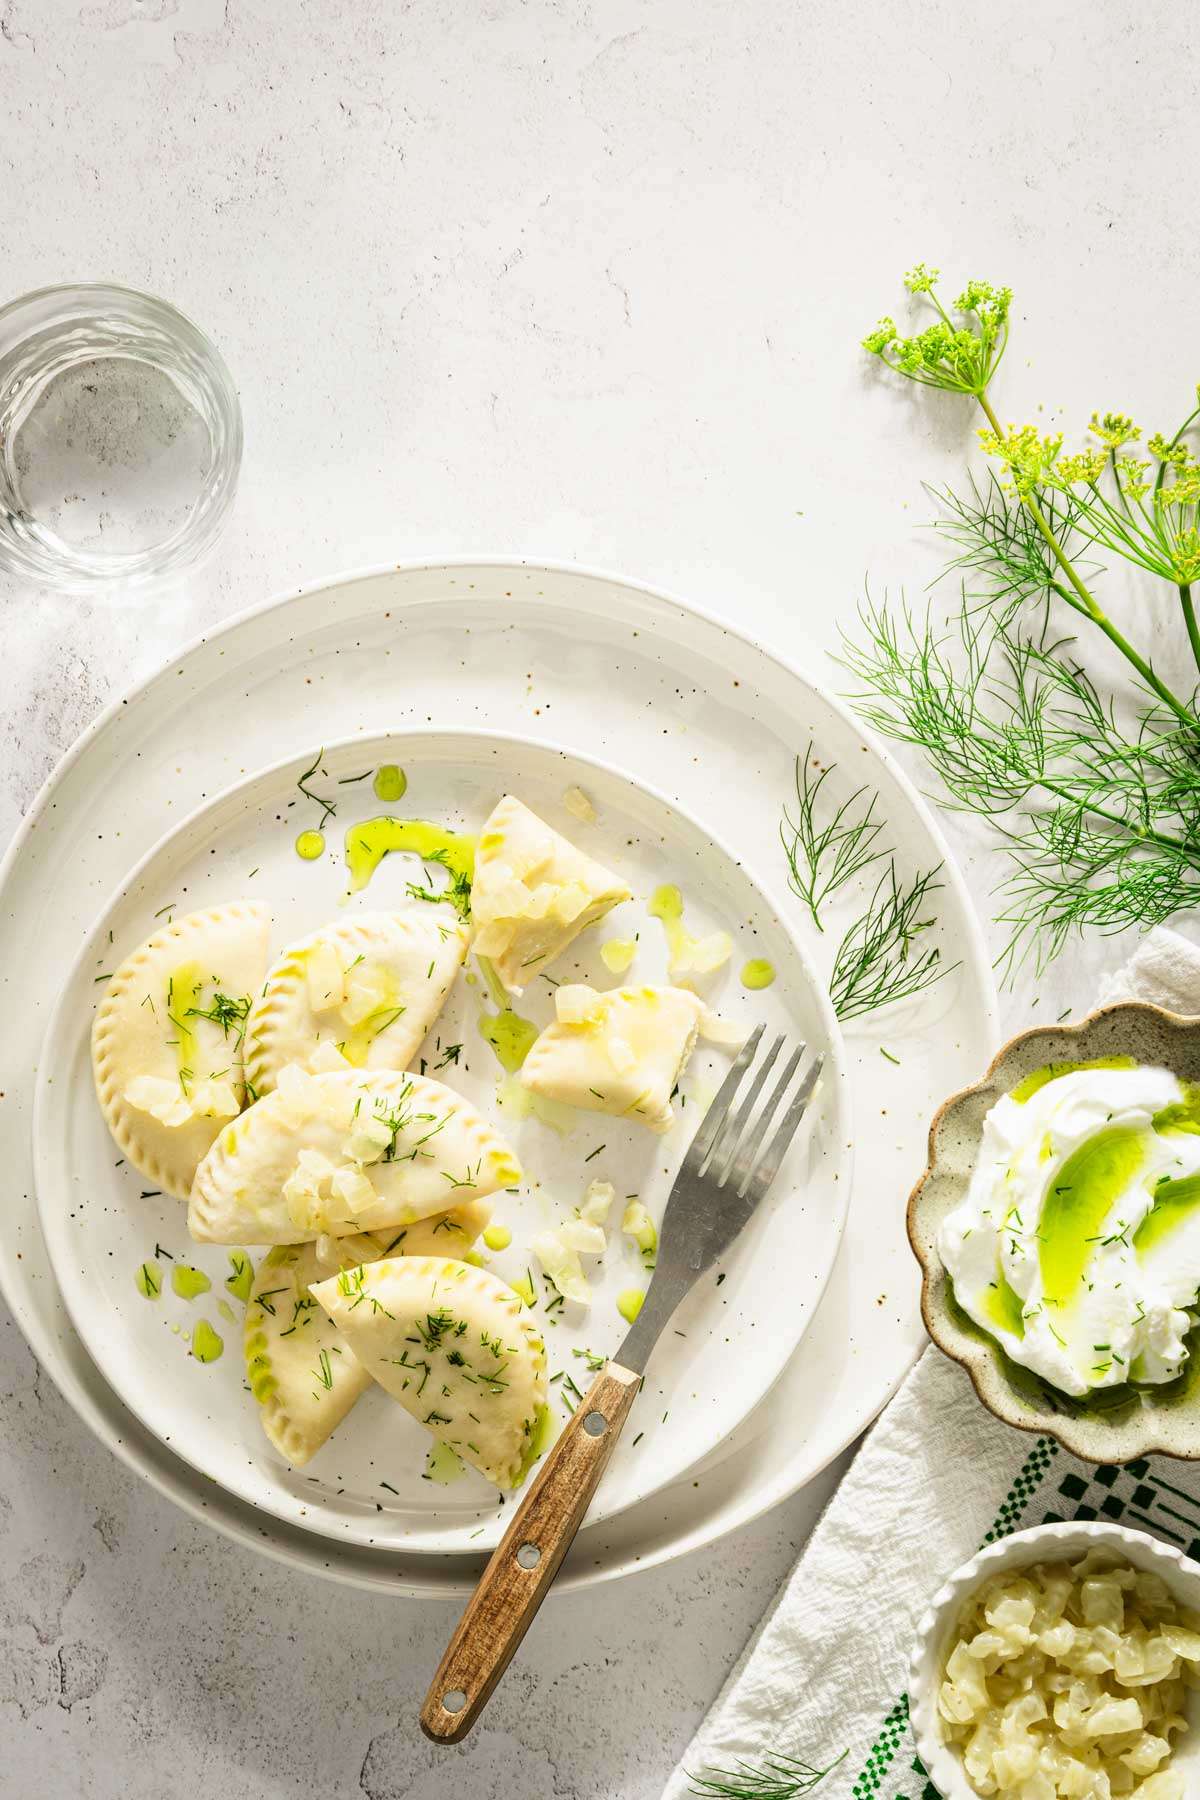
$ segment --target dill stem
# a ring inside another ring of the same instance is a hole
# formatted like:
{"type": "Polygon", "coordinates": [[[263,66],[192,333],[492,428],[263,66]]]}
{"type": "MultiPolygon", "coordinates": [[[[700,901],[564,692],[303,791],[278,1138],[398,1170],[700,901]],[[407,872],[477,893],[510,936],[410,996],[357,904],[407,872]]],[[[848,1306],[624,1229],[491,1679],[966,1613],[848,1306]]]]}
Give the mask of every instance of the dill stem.
{"type": "MultiPolygon", "coordinates": [[[[1108,617],[1082,580],[1061,546],[1034,495],[1030,493],[1021,497],[1051,552],[1081,602],[1081,608],[1137,671],[1145,683],[1192,732],[1200,732],[1200,718],[1177,697],[1157,676],[1148,662],[1140,655],[1108,617]]],[[[996,437],[1003,439],[1004,432],[985,392],[982,388],[975,396],[996,437]]],[[[1200,637],[1193,639],[1193,648],[1200,668],[1200,637]]]]}
{"type": "Polygon", "coordinates": [[[1198,669],[1200,669],[1200,631],[1191,592],[1190,583],[1179,583],[1179,590],[1183,613],[1189,640],[1198,669]]]}
{"type": "Polygon", "coordinates": [[[1141,842],[1153,842],[1169,850],[1182,852],[1193,867],[1200,868],[1200,848],[1190,844],[1184,839],[1148,828],[1138,827],[1120,815],[1097,803],[1080,798],[1066,786],[1041,775],[1035,785],[1075,806],[1118,827],[1141,842]]]}

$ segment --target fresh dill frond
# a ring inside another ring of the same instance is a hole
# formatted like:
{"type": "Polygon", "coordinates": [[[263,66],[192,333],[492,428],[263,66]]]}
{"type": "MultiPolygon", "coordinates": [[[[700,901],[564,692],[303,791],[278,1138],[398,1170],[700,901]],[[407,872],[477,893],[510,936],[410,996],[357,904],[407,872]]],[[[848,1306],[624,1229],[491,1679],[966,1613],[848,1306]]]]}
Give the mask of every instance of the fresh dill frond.
{"type": "Polygon", "coordinates": [[[767,1754],[759,1765],[740,1758],[731,1769],[708,1769],[687,1775],[693,1793],[714,1800],[795,1800],[810,1793],[845,1760],[846,1750],[825,1767],[817,1767],[803,1760],[777,1754],[767,1754]]]}
{"type": "Polygon", "coordinates": [[[313,762],[295,782],[299,792],[321,809],[321,816],[316,829],[322,830],[327,819],[336,814],[336,805],[311,789],[308,784],[313,776],[324,771],[321,766],[323,755],[323,746],[317,753],[313,762]]]}
{"type": "Polygon", "coordinates": [[[804,904],[818,932],[824,930],[819,913],[824,902],[888,852],[877,844],[884,822],[874,816],[879,795],[862,785],[836,806],[829,800],[830,812],[822,819],[826,807],[820,792],[837,766],[832,764],[817,772],[812,740],[802,756],[795,756],[795,817],[784,806],[780,834],[789,870],[788,883],[804,904]]]}
{"type": "MultiPolygon", "coordinates": [[[[249,995],[232,997],[217,990],[213,995],[209,1008],[193,1006],[184,1011],[184,1018],[198,1017],[207,1019],[220,1027],[224,1037],[228,1038],[231,1028],[243,1027],[251,1006],[251,999],[249,995]]],[[[242,1034],[239,1028],[239,1041],[242,1034]]]]}
{"type": "Polygon", "coordinates": [[[1092,414],[1089,445],[1066,453],[1062,434],[1001,422],[988,390],[1007,341],[1010,293],[970,281],[950,313],[936,294],[936,272],[918,264],[904,284],[936,316],[925,330],[906,336],[887,318],[864,341],[864,348],[905,379],[973,399],[984,418],[978,437],[999,472],[938,493],[940,529],[955,549],[947,570],[962,586],[961,602],[945,617],[865,604],[862,642],[846,642],[844,660],[862,683],[855,703],[877,731],[922,750],[953,804],[995,820],[1011,862],[998,917],[1011,933],[1002,960],[1012,972],[1031,950],[1040,969],[1078,932],[1149,928],[1200,902],[1200,627],[1192,588],[1200,579],[1200,404],[1193,403],[1177,430],[1149,434],[1121,411],[1092,414]],[[1102,603],[1103,558],[1114,558],[1174,589],[1183,628],[1178,644],[1194,665],[1193,681],[1178,690],[1167,681],[1173,647],[1157,628],[1150,653],[1133,643],[1102,603]],[[1057,622],[1063,606],[1106,640],[1132,671],[1134,704],[1102,690],[1057,622]]]}
{"type": "Polygon", "coordinates": [[[472,878],[464,871],[454,871],[450,869],[447,855],[444,850],[437,850],[424,857],[424,862],[446,867],[449,878],[447,886],[439,891],[431,885],[407,884],[407,894],[411,898],[433,904],[450,903],[463,919],[471,917],[472,878]]]}
{"type": "Polygon", "coordinates": [[[842,660],[860,684],[853,697],[860,713],[882,735],[920,748],[941,784],[947,804],[992,821],[1010,856],[996,915],[1010,930],[1002,961],[1011,973],[1031,951],[1039,969],[1059,953],[1072,935],[1090,927],[1106,932],[1161,923],[1183,908],[1200,903],[1200,785],[1193,734],[1148,695],[1129,729],[1077,659],[1075,640],[1055,637],[1045,606],[979,608],[964,597],[950,617],[864,603],[858,640],[844,639],[842,660]]]}
{"type": "Polygon", "coordinates": [[[830,980],[830,996],[836,1015],[843,1023],[927,990],[958,965],[944,965],[937,944],[922,944],[920,937],[937,923],[933,916],[925,916],[926,900],[942,886],[935,879],[941,867],[917,873],[909,882],[900,880],[894,859],[890,859],[863,913],[849,927],[838,949],[830,980]]]}
{"type": "MultiPolygon", "coordinates": [[[[377,1096],[373,1109],[373,1117],[389,1131],[389,1139],[382,1152],[381,1161],[388,1162],[396,1160],[398,1153],[398,1138],[415,1119],[409,1101],[412,1090],[412,1082],[405,1082],[396,1098],[394,1107],[390,1106],[386,1096],[377,1096]]],[[[423,1119],[432,1115],[419,1115],[423,1119]]]]}

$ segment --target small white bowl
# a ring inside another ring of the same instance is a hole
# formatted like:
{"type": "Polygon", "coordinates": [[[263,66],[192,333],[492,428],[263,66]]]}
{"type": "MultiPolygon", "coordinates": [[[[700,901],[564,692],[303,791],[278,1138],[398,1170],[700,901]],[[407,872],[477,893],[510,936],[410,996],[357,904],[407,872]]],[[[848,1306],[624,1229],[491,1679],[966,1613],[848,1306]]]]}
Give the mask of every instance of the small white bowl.
{"type": "MultiPolygon", "coordinates": [[[[1042,1525],[1012,1534],[991,1545],[955,1571],[934,1596],[919,1623],[909,1668],[910,1715],[916,1750],[929,1777],[946,1800],[980,1800],[965,1772],[957,1749],[943,1741],[936,1702],[943,1664],[963,1609],[972,1593],[986,1580],[1002,1571],[1020,1569],[1042,1561],[1077,1560],[1090,1550],[1104,1548],[1122,1556],[1135,1567],[1159,1574],[1182,1605],[1200,1612],[1200,1565],[1152,1536],[1111,1523],[1067,1522],[1042,1525]]],[[[1180,1739],[1169,1766],[1184,1776],[1186,1793],[1200,1793],[1200,1692],[1189,1690],[1186,1704],[1190,1730],[1180,1739]]]]}

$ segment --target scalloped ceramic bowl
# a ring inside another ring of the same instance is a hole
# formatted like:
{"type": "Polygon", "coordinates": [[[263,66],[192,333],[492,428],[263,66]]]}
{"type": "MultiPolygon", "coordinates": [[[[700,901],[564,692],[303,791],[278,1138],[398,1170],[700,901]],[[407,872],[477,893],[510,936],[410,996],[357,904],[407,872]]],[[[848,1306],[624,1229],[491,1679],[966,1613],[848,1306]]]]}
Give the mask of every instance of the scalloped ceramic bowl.
{"type": "MultiPolygon", "coordinates": [[[[1146,1533],[1104,1522],[1061,1522],[1031,1528],[1000,1539],[956,1570],[935,1594],[918,1625],[910,1663],[908,1688],[914,1740],[921,1763],[945,1800],[979,1800],[967,1776],[957,1749],[945,1742],[938,1723],[937,1696],[941,1673],[957,1623],[971,1595],[987,1580],[1001,1571],[1017,1571],[1038,1562],[1076,1561],[1092,1549],[1108,1549],[1140,1569],[1157,1572],[1184,1608],[1200,1609],[1200,1567],[1172,1547],[1146,1533]]],[[[1184,1777],[1186,1794],[1200,1793],[1200,1692],[1191,1691],[1186,1705],[1190,1732],[1177,1740],[1170,1767],[1184,1777]]]]}
{"type": "Polygon", "coordinates": [[[910,1242],[923,1271],[921,1310],[930,1338],[946,1355],[966,1367],[980,1400],[998,1419],[1020,1429],[1050,1435],[1085,1462],[1118,1463],[1152,1453],[1200,1461],[1200,1343],[1194,1342],[1183,1375],[1158,1390],[1118,1388],[1079,1402],[1059,1393],[1031,1372],[1016,1365],[958,1306],[935,1244],[941,1223],[966,1193],[980,1144],[984,1119],[993,1104],[1028,1075],[1050,1063],[1128,1054],[1142,1063],[1166,1067],[1184,1081],[1200,1082],[1200,1018],[1183,1018],[1142,1002],[1123,1002],[1103,1009],[1077,1024],[1041,1027],[1020,1033],[1000,1050],[981,1081],[946,1100],[930,1126],[928,1167],[909,1199],[907,1221],[910,1242]]]}

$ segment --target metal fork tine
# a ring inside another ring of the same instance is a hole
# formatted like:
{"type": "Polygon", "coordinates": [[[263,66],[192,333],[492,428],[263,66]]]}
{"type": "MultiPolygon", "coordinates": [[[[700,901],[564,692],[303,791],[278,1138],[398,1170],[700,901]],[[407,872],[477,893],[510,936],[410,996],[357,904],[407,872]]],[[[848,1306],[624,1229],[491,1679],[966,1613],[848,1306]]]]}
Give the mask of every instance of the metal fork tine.
{"type": "Polygon", "coordinates": [[[743,1075],[753,1058],[764,1030],[763,1024],[758,1024],[753,1030],[740,1050],[696,1132],[685,1158],[684,1166],[696,1173],[708,1155],[727,1114],[743,1075]]]}
{"type": "Polygon", "coordinates": [[[765,1084],[766,1079],[786,1041],[785,1034],[780,1034],[759,1067],[745,1097],[738,1106],[736,1113],[731,1112],[714,1145],[708,1171],[719,1182],[724,1182],[734,1162],[751,1113],[765,1084]]]}
{"type": "Polygon", "coordinates": [[[743,1195],[751,1191],[756,1202],[760,1199],[774,1178],[804,1115],[822,1070],[824,1058],[818,1054],[799,1087],[773,1137],[752,1170],[739,1185],[738,1192],[743,1195]]]}
{"type": "Polygon", "coordinates": [[[788,1087],[805,1052],[806,1046],[802,1043],[790,1056],[783,1073],[765,1102],[758,1118],[748,1130],[745,1151],[746,1158],[752,1162],[760,1146],[764,1143],[769,1125],[788,1087]]]}

